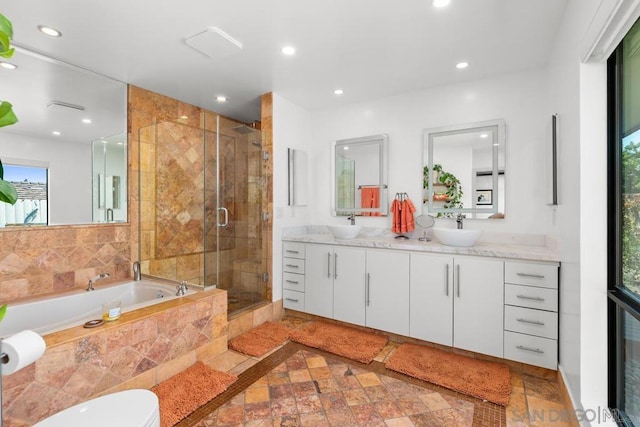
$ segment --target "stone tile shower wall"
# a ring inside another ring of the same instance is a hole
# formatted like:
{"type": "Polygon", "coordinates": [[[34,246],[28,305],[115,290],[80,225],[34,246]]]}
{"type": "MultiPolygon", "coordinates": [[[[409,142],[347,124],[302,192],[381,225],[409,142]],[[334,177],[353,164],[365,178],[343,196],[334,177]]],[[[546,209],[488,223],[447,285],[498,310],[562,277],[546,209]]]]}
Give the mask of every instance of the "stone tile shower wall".
{"type": "Polygon", "coordinates": [[[262,220],[262,212],[270,212],[267,197],[271,180],[263,175],[271,170],[270,161],[261,161],[262,149],[251,144],[248,137],[232,130],[241,123],[220,116],[219,152],[220,158],[220,201],[229,211],[229,227],[217,228],[216,201],[217,197],[215,141],[217,137],[216,114],[139,88],[130,87],[130,117],[132,142],[139,138],[140,172],[140,248],[143,273],[174,280],[185,280],[198,284],[214,284],[216,262],[220,264],[220,287],[227,289],[237,286],[260,291],[264,299],[271,300],[271,286],[261,282],[262,274],[270,268],[270,249],[266,248],[265,230],[269,230],[269,246],[271,241],[269,223],[262,220]]]}

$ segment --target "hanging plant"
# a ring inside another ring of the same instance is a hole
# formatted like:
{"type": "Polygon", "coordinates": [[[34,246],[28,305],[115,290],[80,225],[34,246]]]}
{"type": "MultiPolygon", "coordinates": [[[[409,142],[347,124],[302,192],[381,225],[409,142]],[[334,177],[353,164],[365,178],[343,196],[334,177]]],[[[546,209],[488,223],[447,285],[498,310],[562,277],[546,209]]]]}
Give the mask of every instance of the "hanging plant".
{"type": "MultiPolygon", "coordinates": [[[[0,14],[0,57],[7,58],[11,58],[15,51],[10,44],[13,37],[13,29],[11,23],[4,15],[0,14]]],[[[18,197],[15,187],[9,182],[4,180],[4,169],[0,160],[0,202],[8,203],[12,205],[16,203],[18,197]]],[[[0,127],[3,127],[15,124],[18,120],[15,114],[11,103],[7,101],[0,101],[0,127]]]]}
{"type": "MultiPolygon", "coordinates": [[[[433,164],[433,171],[438,173],[434,184],[441,184],[445,186],[446,190],[441,195],[444,202],[443,209],[463,209],[463,204],[462,199],[463,193],[460,181],[456,176],[443,170],[441,164],[433,164]]],[[[431,175],[428,165],[423,168],[423,188],[427,189],[431,175]]],[[[439,212],[436,217],[452,217],[454,213],[445,213],[439,212]]],[[[433,197],[435,201],[437,194],[436,195],[434,191],[433,197]]]]}

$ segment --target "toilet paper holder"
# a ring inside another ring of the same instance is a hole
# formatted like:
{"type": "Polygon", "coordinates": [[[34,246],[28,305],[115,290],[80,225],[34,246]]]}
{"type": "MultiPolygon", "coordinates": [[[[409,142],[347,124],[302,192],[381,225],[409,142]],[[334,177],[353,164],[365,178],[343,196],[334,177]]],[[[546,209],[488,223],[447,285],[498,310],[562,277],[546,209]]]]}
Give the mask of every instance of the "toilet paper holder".
{"type": "MultiPolygon", "coordinates": [[[[2,402],[3,404],[2,397],[2,365],[6,364],[7,363],[9,359],[7,354],[3,352],[0,352],[0,427],[2,427],[3,423],[3,419],[2,402]]],[[[2,340],[0,337],[0,348],[2,348],[2,340]]]]}

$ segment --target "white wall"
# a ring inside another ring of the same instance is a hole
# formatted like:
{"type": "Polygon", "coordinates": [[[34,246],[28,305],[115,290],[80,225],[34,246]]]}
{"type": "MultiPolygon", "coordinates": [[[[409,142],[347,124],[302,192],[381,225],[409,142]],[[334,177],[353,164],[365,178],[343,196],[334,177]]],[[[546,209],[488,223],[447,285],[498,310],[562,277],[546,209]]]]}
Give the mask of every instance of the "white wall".
{"type": "Polygon", "coordinates": [[[91,145],[65,142],[61,140],[48,140],[3,132],[0,147],[0,159],[8,158],[14,158],[40,161],[49,163],[49,223],[53,225],[58,224],[84,224],[92,222],[91,153],[91,145]]]}
{"type": "MultiPolygon", "coordinates": [[[[507,195],[506,220],[476,222],[469,219],[468,226],[499,231],[545,233],[548,229],[544,182],[540,179],[540,171],[545,161],[543,147],[546,142],[545,135],[547,120],[545,114],[546,75],[542,69],[412,92],[373,101],[313,112],[311,118],[310,168],[315,185],[310,194],[310,218],[312,224],[342,223],[344,219],[330,216],[330,153],[331,141],[384,133],[389,134],[389,192],[391,199],[396,192],[407,192],[419,210],[422,193],[422,134],[424,129],[501,118],[506,120],[506,157],[507,195]]],[[[391,217],[362,217],[357,220],[366,226],[391,228],[391,217]]]]}
{"type": "MultiPolygon", "coordinates": [[[[273,231],[273,264],[272,272],[273,294],[272,301],[282,300],[282,246],[281,242],[282,228],[310,224],[310,211],[313,206],[288,206],[287,191],[288,186],[287,175],[287,148],[293,148],[309,152],[310,130],[310,113],[274,93],[273,98],[273,162],[274,166],[273,185],[273,204],[274,208],[273,231]]],[[[309,174],[309,198],[311,199],[317,179],[309,174]]],[[[316,159],[310,155],[308,165],[313,165],[316,159]]]]}

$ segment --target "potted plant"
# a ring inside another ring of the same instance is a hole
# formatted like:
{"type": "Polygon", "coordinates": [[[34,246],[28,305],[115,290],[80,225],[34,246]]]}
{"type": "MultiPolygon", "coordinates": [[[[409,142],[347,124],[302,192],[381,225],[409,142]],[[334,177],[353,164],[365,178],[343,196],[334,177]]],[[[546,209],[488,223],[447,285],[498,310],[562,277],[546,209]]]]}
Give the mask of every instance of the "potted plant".
{"type": "MultiPolygon", "coordinates": [[[[434,184],[441,184],[445,186],[445,191],[441,193],[436,193],[434,189],[433,200],[436,201],[444,201],[443,209],[459,209],[463,207],[462,197],[463,193],[461,184],[459,180],[454,174],[444,171],[440,164],[434,164],[433,167],[433,178],[428,166],[423,167],[423,189],[428,189],[430,179],[434,179],[434,184]]],[[[454,214],[448,214],[438,213],[437,217],[450,217],[454,214]]],[[[428,200],[428,194],[425,193],[424,201],[428,200]]]]}
{"type": "MultiPolygon", "coordinates": [[[[13,37],[13,31],[11,23],[4,15],[0,14],[0,57],[5,58],[12,58],[14,51],[10,44],[13,37]]],[[[0,201],[14,205],[17,200],[17,193],[14,187],[8,182],[4,180],[4,170],[0,159],[0,201]]],[[[18,120],[13,111],[12,104],[4,100],[0,102],[0,127],[8,126],[16,123],[18,120]]]]}

